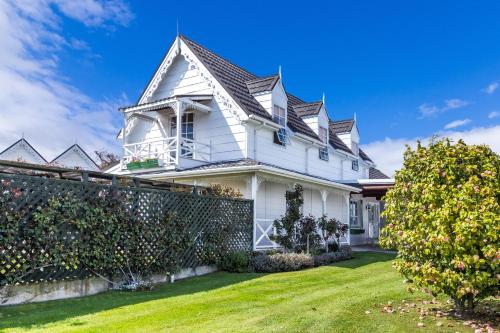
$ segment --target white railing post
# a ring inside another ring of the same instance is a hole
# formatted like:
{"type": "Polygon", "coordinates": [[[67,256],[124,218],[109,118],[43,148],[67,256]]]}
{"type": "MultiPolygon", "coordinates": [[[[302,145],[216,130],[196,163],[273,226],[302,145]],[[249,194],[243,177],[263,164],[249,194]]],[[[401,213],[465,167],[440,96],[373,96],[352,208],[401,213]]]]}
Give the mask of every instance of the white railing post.
{"type": "Polygon", "coordinates": [[[350,245],[350,194],[344,194],[345,201],[347,206],[347,227],[348,225],[346,240],[347,240],[347,244],[350,245]]]}

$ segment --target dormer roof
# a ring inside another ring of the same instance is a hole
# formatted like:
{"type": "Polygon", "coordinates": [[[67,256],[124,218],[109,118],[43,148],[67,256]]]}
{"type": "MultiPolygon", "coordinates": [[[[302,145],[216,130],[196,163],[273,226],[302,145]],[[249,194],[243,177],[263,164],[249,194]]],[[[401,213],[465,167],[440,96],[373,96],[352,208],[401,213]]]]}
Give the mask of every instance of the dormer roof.
{"type": "Polygon", "coordinates": [[[274,75],[272,76],[254,79],[246,82],[249,91],[251,95],[264,92],[269,92],[273,90],[275,86],[279,81],[280,79],[279,75],[274,75]]]}
{"type": "Polygon", "coordinates": [[[352,129],[355,123],[355,119],[349,119],[345,120],[333,121],[330,124],[330,128],[334,133],[339,134],[351,132],[352,129]]]}
{"type": "Polygon", "coordinates": [[[294,105],[293,108],[294,110],[299,117],[305,117],[318,115],[321,110],[323,103],[322,101],[318,101],[316,102],[305,103],[294,105]]]}
{"type": "Polygon", "coordinates": [[[336,149],[341,150],[352,155],[354,155],[354,154],[350,148],[341,140],[333,130],[333,126],[334,122],[330,121],[329,122],[329,141],[330,145],[336,149]]]}

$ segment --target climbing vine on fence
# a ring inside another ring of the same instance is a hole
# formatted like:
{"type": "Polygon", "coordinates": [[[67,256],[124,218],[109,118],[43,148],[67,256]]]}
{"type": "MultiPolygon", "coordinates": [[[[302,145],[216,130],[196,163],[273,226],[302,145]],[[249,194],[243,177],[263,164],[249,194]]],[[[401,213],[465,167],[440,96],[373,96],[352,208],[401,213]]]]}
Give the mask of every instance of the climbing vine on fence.
{"type": "Polygon", "coordinates": [[[49,179],[33,176],[0,174],[0,285],[18,284],[98,276],[111,282],[133,280],[138,276],[147,277],[156,273],[173,273],[182,268],[218,263],[224,254],[232,251],[252,249],[252,205],[250,201],[148,189],[130,188],[49,179]]]}

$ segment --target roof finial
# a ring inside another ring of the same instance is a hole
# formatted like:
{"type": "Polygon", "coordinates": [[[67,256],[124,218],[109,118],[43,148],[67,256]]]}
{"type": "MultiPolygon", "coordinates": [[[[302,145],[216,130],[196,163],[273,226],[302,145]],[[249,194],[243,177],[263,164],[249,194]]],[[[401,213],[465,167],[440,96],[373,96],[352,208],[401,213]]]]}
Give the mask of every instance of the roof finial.
{"type": "Polygon", "coordinates": [[[354,122],[358,122],[357,121],[356,111],[354,114],[354,122]]]}
{"type": "Polygon", "coordinates": [[[278,74],[280,79],[282,79],[282,70],[281,65],[279,65],[279,69],[278,74]]]}
{"type": "Polygon", "coordinates": [[[179,20],[177,16],[176,21],[176,35],[178,38],[180,34],[179,27],[179,20]]]}
{"type": "Polygon", "coordinates": [[[325,94],[323,91],[322,100],[323,105],[325,105],[326,100],[325,95],[325,94]]]}

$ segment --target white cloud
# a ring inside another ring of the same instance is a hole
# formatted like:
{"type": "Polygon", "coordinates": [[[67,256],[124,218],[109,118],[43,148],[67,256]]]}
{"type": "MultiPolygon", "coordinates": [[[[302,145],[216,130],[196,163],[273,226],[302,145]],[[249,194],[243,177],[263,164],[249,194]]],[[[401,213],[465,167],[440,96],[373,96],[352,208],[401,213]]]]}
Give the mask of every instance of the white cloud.
{"type": "MultiPolygon", "coordinates": [[[[106,9],[106,3],[99,1],[68,1],[66,5],[59,1],[47,0],[2,0],[0,4],[0,100],[2,104],[0,108],[0,151],[24,135],[46,158],[50,159],[76,141],[89,151],[105,148],[112,150],[117,149],[115,135],[121,124],[116,109],[119,105],[129,104],[125,95],[99,101],[93,100],[70,83],[58,69],[58,53],[66,47],[71,47],[86,52],[90,48],[86,42],[76,39],[68,39],[62,34],[61,15],[55,8],[60,8],[62,12],[69,10],[67,6],[72,6],[76,13],[72,17],[92,26],[122,24],[123,19],[108,13],[100,12],[93,7],[97,4],[106,9]],[[83,16],[77,15],[78,10],[87,13],[83,16]]],[[[120,1],[112,1],[113,5],[117,5],[120,1]]]]}
{"type": "Polygon", "coordinates": [[[460,120],[456,120],[449,123],[443,128],[447,129],[452,129],[463,126],[470,123],[472,121],[469,119],[464,119],[460,120]]]}
{"type": "Polygon", "coordinates": [[[127,4],[126,4],[121,0],[80,0],[76,1],[60,0],[53,0],[53,1],[65,15],[83,23],[87,26],[94,27],[105,25],[111,22],[112,23],[126,26],[133,18],[133,14],[127,4]]]}
{"type": "MultiPolygon", "coordinates": [[[[377,167],[382,171],[388,175],[393,175],[395,170],[399,169],[402,165],[403,159],[403,154],[405,150],[405,145],[415,148],[418,139],[423,143],[428,143],[432,137],[420,138],[416,137],[411,139],[403,138],[395,139],[391,138],[387,138],[381,141],[376,141],[362,146],[363,150],[377,163],[377,167]]],[[[500,129],[500,125],[489,127],[479,127],[466,131],[444,131],[437,134],[441,137],[448,137],[455,141],[462,139],[468,144],[488,144],[492,150],[500,154],[500,129]]]]}
{"type": "Polygon", "coordinates": [[[484,92],[488,94],[492,94],[498,89],[500,84],[497,82],[491,82],[487,87],[483,89],[484,92]]]}
{"type": "Polygon", "coordinates": [[[470,104],[469,103],[469,102],[459,99],[450,99],[445,101],[445,105],[442,109],[443,111],[447,111],[448,110],[462,108],[470,104]]]}
{"type": "Polygon", "coordinates": [[[421,116],[420,118],[430,117],[449,110],[462,108],[470,104],[469,102],[464,100],[455,98],[456,99],[449,99],[445,100],[443,106],[439,107],[435,105],[426,103],[422,104],[418,107],[418,111],[420,112],[421,116]]]}
{"type": "Polygon", "coordinates": [[[490,112],[488,115],[488,118],[491,119],[495,118],[500,117],[500,111],[492,111],[494,112],[490,112]]]}

